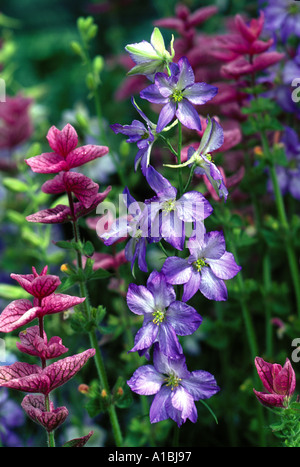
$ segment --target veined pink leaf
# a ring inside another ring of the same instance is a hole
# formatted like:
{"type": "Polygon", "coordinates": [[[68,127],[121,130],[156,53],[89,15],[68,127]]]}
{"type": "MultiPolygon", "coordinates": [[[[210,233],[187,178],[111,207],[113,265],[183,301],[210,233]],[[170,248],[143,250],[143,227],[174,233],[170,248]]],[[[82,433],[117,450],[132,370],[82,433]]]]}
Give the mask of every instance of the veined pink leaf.
{"type": "Polygon", "coordinates": [[[55,153],[59,154],[65,158],[73,149],[75,149],[78,143],[78,136],[76,131],[71,124],[66,124],[64,128],[61,131],[54,126],[49,129],[47,136],[48,143],[55,153]]]}
{"type": "Polygon", "coordinates": [[[12,301],[5,309],[4,309],[0,316],[0,332],[9,333],[22,326],[25,325],[40,315],[41,309],[40,307],[33,307],[32,303],[29,300],[23,299],[12,301]]]}
{"type": "Polygon", "coordinates": [[[50,406],[51,411],[48,413],[45,404],[45,397],[41,395],[26,395],[21,404],[22,407],[27,414],[32,420],[41,425],[49,432],[53,431],[59,427],[66,419],[69,413],[66,407],[59,407],[55,410],[51,401],[50,406]]]}
{"type": "Polygon", "coordinates": [[[30,355],[45,359],[49,359],[56,358],[60,356],[69,350],[66,347],[62,345],[62,339],[56,336],[52,337],[48,343],[46,334],[44,331],[44,337],[42,338],[39,333],[39,326],[34,326],[19,333],[20,343],[18,341],[16,344],[19,350],[30,355]]]}
{"type": "Polygon", "coordinates": [[[61,283],[61,282],[58,276],[50,275],[43,275],[35,277],[34,275],[25,275],[11,274],[11,278],[16,280],[21,286],[23,288],[29,293],[35,297],[41,299],[53,293],[61,283]]]}

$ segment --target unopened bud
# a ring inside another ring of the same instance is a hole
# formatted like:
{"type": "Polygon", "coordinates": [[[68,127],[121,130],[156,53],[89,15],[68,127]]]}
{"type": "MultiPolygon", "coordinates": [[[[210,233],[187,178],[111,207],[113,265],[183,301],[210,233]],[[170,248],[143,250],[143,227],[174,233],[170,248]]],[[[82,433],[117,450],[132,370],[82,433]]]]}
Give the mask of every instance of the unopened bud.
{"type": "Polygon", "coordinates": [[[80,384],[78,387],[78,391],[83,394],[87,394],[89,391],[89,386],[86,384],[80,384]]]}
{"type": "Polygon", "coordinates": [[[119,387],[116,392],[118,396],[123,396],[124,392],[125,391],[121,388],[123,387],[119,387]]]}
{"type": "Polygon", "coordinates": [[[102,398],[106,398],[107,396],[107,392],[104,388],[101,392],[101,396],[102,398]]]}

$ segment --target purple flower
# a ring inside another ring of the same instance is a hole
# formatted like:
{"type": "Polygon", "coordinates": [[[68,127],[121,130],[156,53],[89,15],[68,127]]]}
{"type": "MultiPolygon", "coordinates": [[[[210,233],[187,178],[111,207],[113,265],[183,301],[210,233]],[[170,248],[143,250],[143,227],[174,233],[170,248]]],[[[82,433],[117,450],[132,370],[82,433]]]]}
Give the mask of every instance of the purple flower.
{"type": "Polygon", "coordinates": [[[122,238],[126,238],[129,234],[131,237],[127,243],[125,249],[125,255],[127,260],[131,262],[132,270],[136,260],[138,261],[138,266],[142,271],[147,272],[146,255],[146,249],[148,233],[148,209],[147,205],[142,206],[131,196],[127,186],[123,193],[123,200],[128,210],[128,215],[117,219],[110,227],[108,232],[103,233],[101,237],[104,241],[105,245],[109,246],[120,240],[122,238]]]}
{"type": "Polygon", "coordinates": [[[191,334],[197,330],[203,320],[194,308],[182,302],[176,300],[176,294],[172,285],[168,284],[164,275],[154,270],[150,275],[147,282],[147,286],[138,286],[134,284],[129,285],[127,296],[127,303],[130,310],[134,313],[140,315],[144,315],[144,320],[143,325],[136,335],[135,340],[135,344],[130,352],[138,351],[143,355],[156,341],[159,345],[160,351],[171,357],[176,358],[182,353],[182,348],[178,340],[177,335],[183,336],[191,334]]]}
{"type": "Polygon", "coordinates": [[[200,144],[196,151],[192,146],[188,150],[188,160],[182,164],[176,165],[170,165],[166,164],[167,167],[178,168],[189,165],[190,166],[195,165],[194,173],[197,175],[206,175],[217,193],[226,200],[228,195],[228,191],[224,183],[223,177],[220,171],[213,161],[210,153],[220,148],[224,142],[224,134],[222,128],[213,117],[211,120],[208,116],[207,122],[207,126],[202,137],[200,144]]]}
{"type": "MultiPolygon", "coordinates": [[[[200,192],[192,191],[184,194],[181,198],[177,200],[177,190],[170,183],[170,182],[159,173],[151,166],[148,166],[146,178],[151,188],[155,191],[157,196],[148,201],[150,206],[151,226],[151,235],[156,238],[160,236],[178,250],[183,250],[185,238],[185,223],[197,223],[196,228],[203,224],[203,220],[211,214],[213,210],[212,206],[200,192]]],[[[204,227],[199,230],[203,232],[204,227]]]]}
{"type": "MultiPolygon", "coordinates": [[[[263,11],[265,15],[265,30],[278,34],[279,33],[282,40],[284,43],[288,40],[290,36],[295,35],[300,37],[300,8],[298,4],[293,0],[268,0],[267,4],[263,11]]],[[[265,0],[260,0],[260,6],[262,7],[266,4],[265,0]]]]}
{"type": "Polygon", "coordinates": [[[0,388],[0,424],[1,428],[0,433],[0,437],[1,445],[7,447],[21,447],[22,445],[21,439],[19,437],[16,433],[16,428],[21,427],[25,423],[25,419],[24,414],[22,410],[17,403],[9,398],[9,394],[7,388],[0,388]]]}
{"type": "Polygon", "coordinates": [[[168,282],[172,284],[184,284],[184,292],[182,298],[183,301],[187,301],[199,290],[207,298],[211,300],[222,301],[227,300],[227,289],[224,281],[233,278],[242,268],[236,264],[232,253],[226,251],[225,240],[222,232],[215,231],[204,234],[203,240],[199,240],[194,237],[189,240],[188,245],[191,255],[187,258],[171,257],[167,258],[162,268],[168,282]]]}
{"type": "MultiPolygon", "coordinates": [[[[297,133],[293,129],[289,127],[285,127],[283,135],[280,142],[284,145],[286,154],[287,162],[287,166],[276,166],[276,170],[279,184],[282,194],[290,193],[295,199],[300,200],[300,142],[297,133]]],[[[267,186],[269,192],[273,192],[273,186],[270,179],[267,186]]]]}
{"type": "Polygon", "coordinates": [[[220,390],[213,375],[206,371],[200,370],[189,372],[186,367],[185,358],[183,355],[176,359],[168,357],[159,351],[158,347],[154,348],[153,365],[146,365],[137,369],[131,378],[127,383],[132,390],[138,394],[143,395],[155,395],[150,410],[150,420],[152,424],[170,418],[176,422],[179,427],[188,419],[194,423],[197,421],[197,410],[194,401],[210,398],[220,390]]]}
{"type": "Polygon", "coordinates": [[[164,106],[161,111],[158,119],[157,128],[157,132],[160,133],[175,115],[181,123],[188,128],[201,131],[201,124],[199,116],[193,105],[202,105],[213,98],[219,90],[215,87],[204,83],[195,83],[195,77],[191,65],[186,57],[180,57],[178,64],[170,63],[171,76],[169,77],[163,73],[156,73],[154,83],[146,88],[140,93],[140,97],[156,104],[163,104],[164,106]]]}
{"type": "Polygon", "coordinates": [[[150,156],[153,144],[155,139],[156,129],[156,125],[153,124],[136,104],[132,97],[132,102],[134,106],[139,113],[145,121],[146,125],[141,122],[137,120],[132,121],[131,125],[123,125],[119,124],[109,125],[116,134],[120,133],[129,136],[127,140],[128,143],[136,143],[139,150],[135,158],[135,170],[137,170],[138,164],[141,163],[141,168],[144,175],[149,164],[150,156]]]}

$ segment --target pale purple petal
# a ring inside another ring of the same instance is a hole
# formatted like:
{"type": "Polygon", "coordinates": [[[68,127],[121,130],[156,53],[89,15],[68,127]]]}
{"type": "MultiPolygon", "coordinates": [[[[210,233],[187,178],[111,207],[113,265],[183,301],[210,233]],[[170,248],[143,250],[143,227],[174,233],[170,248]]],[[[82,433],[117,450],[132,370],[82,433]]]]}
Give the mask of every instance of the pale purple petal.
{"type": "Polygon", "coordinates": [[[158,196],[158,197],[169,198],[176,198],[177,192],[177,191],[170,183],[170,182],[151,166],[149,166],[147,170],[147,174],[146,176],[148,184],[149,184],[153,191],[155,191],[158,196]]]}
{"type": "Polygon", "coordinates": [[[192,266],[188,263],[187,259],[176,257],[170,257],[166,259],[161,271],[166,275],[167,281],[173,284],[184,284],[190,279],[192,271],[192,266]]]}
{"type": "Polygon", "coordinates": [[[184,423],[186,420],[191,414],[193,410],[194,404],[195,406],[193,397],[183,386],[179,385],[179,386],[175,388],[171,395],[171,400],[173,407],[181,412],[181,417],[184,423]]]}
{"type": "Polygon", "coordinates": [[[170,398],[171,394],[170,395],[171,391],[168,387],[164,386],[163,386],[159,392],[156,395],[151,405],[149,414],[151,423],[156,423],[169,418],[171,414],[167,411],[168,403],[167,403],[170,398]]]}
{"type": "Polygon", "coordinates": [[[167,313],[167,319],[168,323],[173,327],[177,335],[183,336],[193,334],[198,328],[202,322],[202,318],[195,309],[185,303],[178,301],[174,301],[169,307],[167,313]]]}
{"type": "Polygon", "coordinates": [[[204,104],[213,98],[218,92],[218,88],[216,87],[203,82],[204,83],[196,83],[186,88],[183,92],[183,96],[194,105],[202,105],[204,104]]]}
{"type": "Polygon", "coordinates": [[[152,103],[159,104],[165,104],[168,102],[168,98],[162,96],[156,84],[152,84],[140,92],[140,97],[147,100],[152,103]]]}
{"type": "Polygon", "coordinates": [[[224,133],[222,128],[218,122],[213,118],[207,120],[207,126],[203,135],[201,141],[199,148],[199,152],[202,154],[207,154],[212,152],[218,149],[223,145],[224,141],[224,133]]]}
{"type": "Polygon", "coordinates": [[[202,370],[198,370],[191,372],[190,377],[186,379],[182,380],[181,385],[193,396],[194,400],[205,399],[210,398],[220,390],[213,375],[206,371],[202,370]]]}
{"type": "Polygon", "coordinates": [[[162,310],[168,307],[176,298],[176,294],[174,289],[172,285],[167,283],[166,277],[163,274],[156,271],[153,271],[150,275],[147,281],[147,288],[151,293],[154,299],[155,304],[155,308],[162,310]]]}
{"type": "Polygon", "coordinates": [[[143,395],[152,395],[158,393],[164,381],[164,376],[159,373],[152,365],[146,365],[140,367],[135,371],[133,375],[127,383],[132,390],[138,394],[143,395]]]}
{"type": "Polygon", "coordinates": [[[184,99],[182,101],[178,102],[178,107],[175,114],[179,121],[186,127],[193,130],[201,131],[201,123],[200,118],[197,112],[193,106],[188,100],[184,99]]]}
{"type": "MultiPolygon", "coordinates": [[[[173,100],[164,105],[164,106],[160,112],[157,124],[156,132],[159,133],[171,122],[176,113],[177,117],[176,104],[173,100]]],[[[178,116],[179,120],[181,119],[178,116]]]]}
{"type": "Polygon", "coordinates": [[[201,279],[200,273],[192,267],[191,270],[191,275],[189,280],[184,285],[184,291],[182,296],[182,300],[185,302],[189,300],[191,298],[196,294],[200,287],[201,279]]]}
{"type": "Polygon", "coordinates": [[[205,234],[203,240],[199,239],[195,237],[191,238],[188,243],[188,247],[192,255],[198,258],[220,259],[225,252],[225,241],[223,233],[218,231],[212,231],[205,234]]]}
{"type": "Polygon", "coordinates": [[[159,344],[159,348],[161,352],[165,355],[175,359],[184,352],[183,351],[176,334],[174,329],[170,326],[168,322],[162,322],[159,326],[159,331],[157,341],[159,344]]]}
{"type": "Polygon", "coordinates": [[[181,90],[183,90],[187,87],[193,85],[195,81],[195,78],[193,70],[186,56],[182,57],[178,60],[179,73],[177,75],[178,82],[177,83],[177,88],[181,90]]]}
{"type": "Polygon", "coordinates": [[[229,252],[225,252],[219,259],[210,259],[207,261],[209,264],[213,273],[219,278],[225,280],[233,278],[242,268],[236,264],[233,254],[229,252]]]}
{"type": "Polygon", "coordinates": [[[127,303],[130,310],[134,313],[139,315],[143,315],[149,313],[153,313],[155,310],[155,301],[153,296],[151,292],[144,286],[139,286],[135,284],[130,284],[128,288],[127,297],[127,303]]]}
{"type": "Polygon", "coordinates": [[[155,341],[158,335],[159,329],[159,327],[151,321],[145,325],[145,324],[140,328],[135,337],[134,343],[134,347],[129,352],[142,351],[146,349],[149,349],[155,341]]]}
{"type": "Polygon", "coordinates": [[[184,194],[176,203],[176,208],[178,217],[186,222],[201,221],[206,218],[212,213],[213,209],[211,205],[201,193],[196,191],[192,191],[184,194]]]}
{"type": "Polygon", "coordinates": [[[199,289],[203,295],[207,298],[211,300],[220,301],[224,301],[228,299],[227,289],[225,284],[223,280],[216,277],[209,267],[203,267],[201,270],[201,280],[199,289]]]}

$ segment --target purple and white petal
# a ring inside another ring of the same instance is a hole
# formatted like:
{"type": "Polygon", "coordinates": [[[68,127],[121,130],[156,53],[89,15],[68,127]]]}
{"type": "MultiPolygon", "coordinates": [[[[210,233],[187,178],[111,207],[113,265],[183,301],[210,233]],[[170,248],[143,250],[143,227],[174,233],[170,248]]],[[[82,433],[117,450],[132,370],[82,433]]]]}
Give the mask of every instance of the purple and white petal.
{"type": "Polygon", "coordinates": [[[167,316],[167,321],[174,329],[177,335],[183,336],[193,334],[199,327],[202,321],[202,318],[194,308],[190,306],[185,303],[178,301],[174,301],[169,307],[166,314],[167,316]]]}
{"type": "Polygon", "coordinates": [[[206,218],[212,213],[213,209],[211,205],[201,193],[196,191],[192,191],[184,194],[176,203],[176,207],[179,218],[187,222],[201,221],[206,218]]]}
{"type": "Polygon", "coordinates": [[[156,309],[162,310],[168,307],[176,298],[176,294],[174,289],[172,285],[168,283],[164,274],[156,271],[153,271],[150,275],[147,281],[147,287],[150,292],[154,298],[155,305],[156,309]]]}
{"type": "Polygon", "coordinates": [[[174,389],[171,394],[171,400],[173,407],[181,412],[181,417],[184,423],[186,420],[191,414],[193,410],[194,404],[195,406],[193,396],[182,386],[180,385],[174,389]]]}
{"type": "Polygon", "coordinates": [[[133,375],[127,383],[131,390],[141,395],[153,395],[157,393],[160,389],[164,381],[164,376],[159,373],[152,365],[146,365],[140,367],[135,371],[133,375]]]}
{"type": "Polygon", "coordinates": [[[222,279],[217,278],[209,267],[203,267],[201,270],[201,280],[199,288],[200,291],[208,300],[223,301],[227,300],[228,296],[226,285],[222,279]]]}
{"type": "Polygon", "coordinates": [[[158,335],[156,340],[159,344],[159,348],[161,352],[165,355],[174,359],[178,358],[178,356],[182,355],[183,351],[176,334],[174,329],[168,324],[170,323],[163,321],[159,326],[159,330],[158,335]]]}
{"type": "Polygon", "coordinates": [[[139,351],[147,349],[149,349],[155,341],[158,335],[159,329],[159,327],[151,321],[147,324],[142,326],[137,333],[135,337],[134,346],[130,351],[131,352],[139,351]]]}
{"type": "Polygon", "coordinates": [[[191,274],[190,278],[187,283],[184,284],[184,289],[182,297],[182,301],[186,302],[187,301],[191,299],[197,292],[200,288],[201,279],[201,275],[200,274],[195,268],[191,267],[191,274]]]}
{"type": "Polygon", "coordinates": [[[211,397],[215,394],[220,390],[213,375],[206,371],[202,370],[197,370],[190,373],[190,377],[186,379],[182,380],[181,385],[192,395],[194,400],[206,399],[211,397]]]}
{"type": "Polygon", "coordinates": [[[167,400],[170,400],[171,392],[169,388],[164,385],[160,390],[155,396],[151,405],[149,414],[151,423],[156,423],[167,419],[170,417],[170,413],[167,409],[170,404],[172,408],[171,402],[169,405],[167,400]]]}
{"type": "Polygon", "coordinates": [[[178,102],[178,107],[176,111],[176,116],[181,123],[186,127],[193,130],[200,131],[201,131],[201,123],[200,118],[197,112],[193,106],[187,99],[183,99],[182,101],[178,102]]]}
{"type": "Polygon", "coordinates": [[[213,98],[218,92],[218,88],[216,87],[203,82],[204,83],[196,83],[186,88],[183,92],[183,96],[193,104],[196,105],[202,105],[204,104],[213,98]]]}
{"type": "Polygon", "coordinates": [[[176,257],[170,257],[166,259],[164,264],[161,270],[165,275],[168,282],[172,284],[183,284],[187,282],[191,277],[192,269],[187,259],[176,257]]]}
{"type": "Polygon", "coordinates": [[[200,154],[207,154],[212,152],[218,149],[223,145],[224,141],[224,135],[223,130],[219,123],[213,118],[211,119],[207,119],[207,126],[202,137],[199,149],[200,154]]]}
{"type": "Polygon", "coordinates": [[[219,278],[225,280],[233,278],[242,268],[236,264],[233,254],[229,252],[225,252],[219,259],[211,259],[207,260],[210,266],[213,273],[219,278]]]}
{"type": "Polygon", "coordinates": [[[159,104],[165,104],[168,102],[168,98],[162,96],[156,84],[151,84],[140,92],[140,97],[147,100],[152,103],[159,104]]]}
{"type": "Polygon", "coordinates": [[[188,87],[194,85],[195,79],[194,72],[186,56],[182,57],[178,60],[179,73],[177,75],[177,89],[184,90],[188,87]]]}
{"type": "Polygon", "coordinates": [[[160,133],[172,120],[176,113],[177,116],[176,105],[176,103],[172,100],[164,105],[164,106],[160,112],[157,124],[157,128],[156,129],[157,133],[160,133]]]}
{"type": "Polygon", "coordinates": [[[130,310],[134,313],[139,315],[143,315],[148,313],[152,313],[156,311],[154,298],[151,292],[144,286],[139,286],[135,284],[130,284],[128,288],[127,297],[126,296],[128,306],[130,310]]]}

